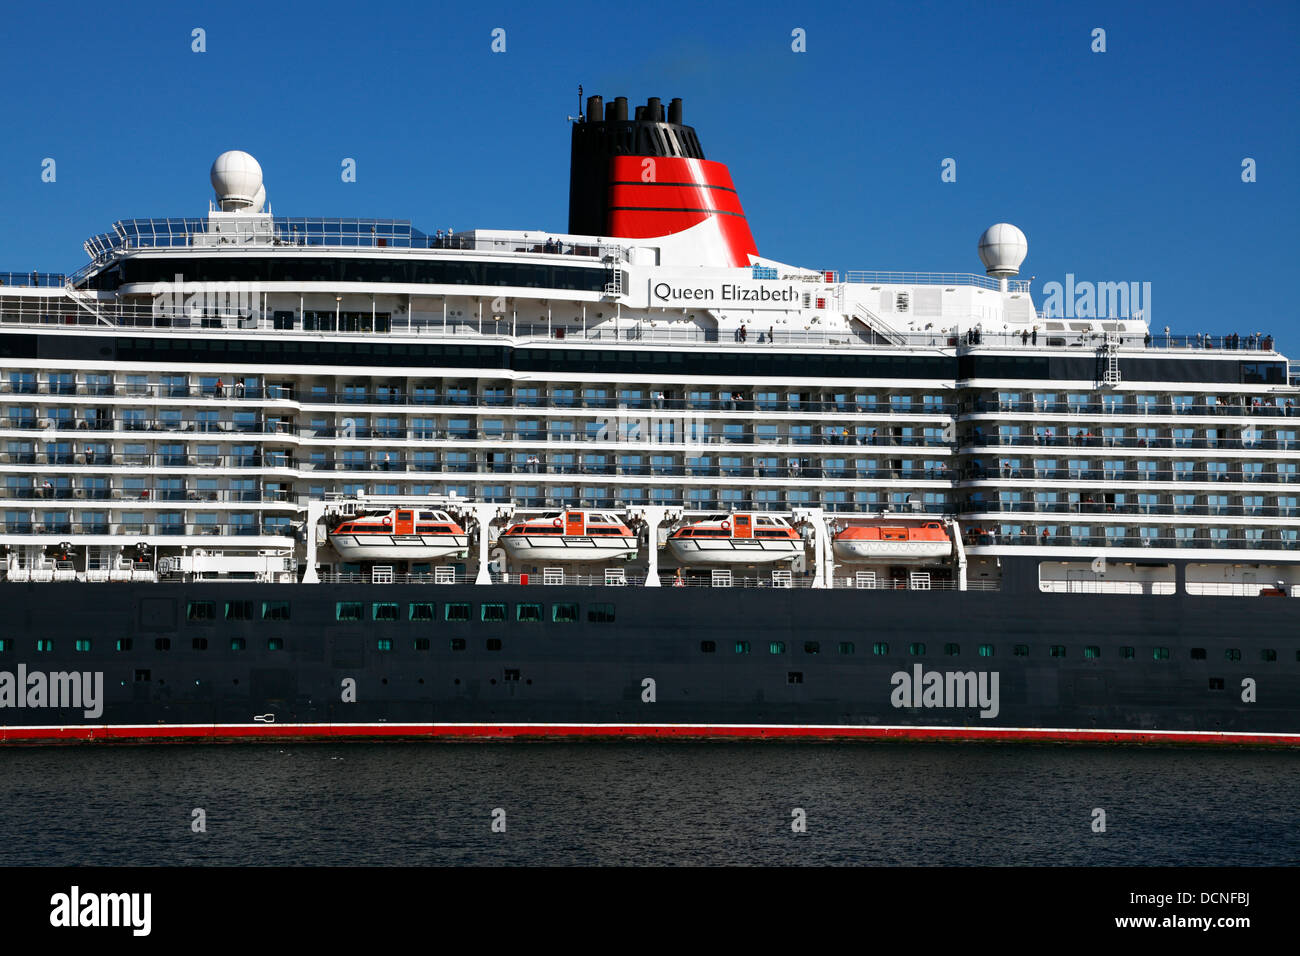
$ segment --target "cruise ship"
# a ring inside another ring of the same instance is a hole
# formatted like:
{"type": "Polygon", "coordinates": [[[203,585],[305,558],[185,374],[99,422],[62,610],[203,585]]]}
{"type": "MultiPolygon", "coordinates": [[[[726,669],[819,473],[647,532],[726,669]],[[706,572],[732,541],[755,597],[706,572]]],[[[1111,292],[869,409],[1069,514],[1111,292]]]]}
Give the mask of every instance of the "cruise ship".
{"type": "Polygon", "coordinates": [[[276,217],[259,164],[241,150],[217,157],[206,216],[122,220],[84,244],[89,261],[73,274],[0,273],[0,545],[0,742],[496,737],[877,738],[1295,745],[1300,739],[1300,476],[1300,387],[1271,337],[1246,330],[1180,336],[1122,307],[1105,318],[1065,318],[1038,307],[1019,271],[1029,248],[1019,228],[999,222],[978,237],[976,273],[864,272],[788,265],[761,256],[727,166],[707,158],[680,101],[592,97],[572,126],[568,230],[419,230],[406,220],[276,217]]]}

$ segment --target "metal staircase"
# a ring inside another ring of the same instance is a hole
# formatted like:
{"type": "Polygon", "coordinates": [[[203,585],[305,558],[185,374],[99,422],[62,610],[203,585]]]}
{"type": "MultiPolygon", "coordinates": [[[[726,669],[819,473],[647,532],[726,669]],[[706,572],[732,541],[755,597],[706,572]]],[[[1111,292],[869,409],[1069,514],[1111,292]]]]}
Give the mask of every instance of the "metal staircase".
{"type": "Polygon", "coordinates": [[[876,335],[897,346],[902,346],[907,344],[906,336],[895,329],[874,313],[859,303],[854,310],[853,317],[864,324],[876,335]]]}
{"type": "Polygon", "coordinates": [[[108,325],[114,324],[102,313],[99,302],[93,295],[78,287],[77,283],[83,281],[94,271],[98,264],[92,261],[66,278],[64,288],[65,293],[68,298],[77,308],[93,317],[97,323],[108,325]]]}

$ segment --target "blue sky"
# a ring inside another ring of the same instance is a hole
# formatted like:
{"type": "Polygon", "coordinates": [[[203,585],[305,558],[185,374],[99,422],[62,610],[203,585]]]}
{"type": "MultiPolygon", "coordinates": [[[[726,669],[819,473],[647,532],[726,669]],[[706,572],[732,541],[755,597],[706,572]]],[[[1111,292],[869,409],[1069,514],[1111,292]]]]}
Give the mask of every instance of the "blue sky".
{"type": "Polygon", "coordinates": [[[568,115],[576,110],[576,86],[607,96],[681,98],[709,157],[729,164],[762,254],[812,268],[979,272],[976,238],[993,221],[1014,221],[1030,239],[1025,268],[1040,304],[1045,281],[1150,281],[1153,324],[1181,331],[1272,331],[1283,349],[1300,355],[1300,316],[1295,307],[1299,203],[1300,3],[956,3],[518,4],[324,3],[27,4],[8,8],[0,55],[6,117],[0,147],[0,270],[70,271],[85,261],[80,242],[118,218],[204,214],[209,164],[224,148],[246,148],[260,160],[277,214],[410,218],[420,228],[567,228],[568,115]],[[357,183],[340,181],[342,158],[357,159],[357,183]],[[41,183],[41,161],[56,159],[57,182],[41,183]],[[506,53],[490,52],[491,30],[506,30],[506,53]],[[190,51],[194,27],[206,30],[207,53],[190,51]],[[941,183],[941,161],[957,161],[957,182],[941,183]],[[1244,157],[1257,161],[1257,182],[1240,181],[1244,157]],[[1091,52],[1093,28],[1106,29],[1106,53],[1091,52]],[[806,30],[807,53],[790,50],[794,28],[806,30]]]}

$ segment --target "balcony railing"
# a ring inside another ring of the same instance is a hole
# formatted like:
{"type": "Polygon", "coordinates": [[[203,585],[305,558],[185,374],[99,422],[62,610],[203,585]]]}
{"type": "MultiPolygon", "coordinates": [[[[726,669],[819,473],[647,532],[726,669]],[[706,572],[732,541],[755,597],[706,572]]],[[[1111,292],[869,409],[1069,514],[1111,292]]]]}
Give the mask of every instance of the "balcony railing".
{"type": "Polygon", "coordinates": [[[1257,538],[1240,535],[1217,537],[1202,535],[1183,537],[1165,533],[1153,536],[1130,533],[1124,535],[1072,534],[1066,529],[1060,529],[1055,533],[1044,534],[1025,531],[1018,534],[972,530],[963,534],[966,547],[1020,546],[1025,547],[1099,548],[1115,547],[1136,548],[1219,549],[1255,549],[1300,551],[1300,538],[1281,538],[1276,532],[1257,538]]]}
{"type": "Polygon", "coordinates": [[[253,524],[225,522],[207,523],[186,522],[176,523],[155,521],[137,522],[86,520],[16,520],[2,519],[0,523],[0,534],[15,535],[107,535],[135,541],[144,536],[228,536],[243,537],[254,536],[293,537],[293,528],[287,523],[281,525],[253,524]]]}
{"type": "Polygon", "coordinates": [[[1292,416],[1300,418],[1300,405],[1295,398],[1270,396],[1264,397],[1248,397],[1234,401],[1217,403],[1157,401],[1148,402],[1100,401],[1069,402],[1065,401],[1005,400],[990,398],[976,399],[970,406],[970,413],[1018,412],[1030,416],[1045,414],[1091,416],[1127,415],[1132,416],[1223,416],[1238,417],[1251,415],[1278,417],[1292,416]]]}

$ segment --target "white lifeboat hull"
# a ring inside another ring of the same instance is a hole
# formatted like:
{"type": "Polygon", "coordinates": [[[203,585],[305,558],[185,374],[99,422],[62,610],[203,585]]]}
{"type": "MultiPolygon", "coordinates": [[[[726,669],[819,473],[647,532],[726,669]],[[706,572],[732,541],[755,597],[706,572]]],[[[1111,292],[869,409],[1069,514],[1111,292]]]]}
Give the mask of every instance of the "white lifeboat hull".
{"type": "Polygon", "coordinates": [[[833,542],[833,553],[839,560],[849,563],[892,561],[914,561],[948,557],[952,549],[950,541],[911,541],[889,540],[838,539],[833,542]]]}
{"type": "Polygon", "coordinates": [[[638,542],[635,536],[607,535],[591,536],[587,535],[575,536],[514,534],[501,536],[499,542],[512,560],[522,561],[589,562],[633,559],[638,552],[638,542]]]}
{"type": "Polygon", "coordinates": [[[727,565],[770,564],[794,558],[804,552],[804,542],[800,539],[742,538],[668,538],[668,547],[679,563],[692,566],[705,565],[727,565]]]}
{"type": "Polygon", "coordinates": [[[464,556],[468,550],[468,534],[414,534],[406,535],[373,533],[353,534],[330,534],[329,539],[336,552],[345,560],[399,560],[414,561],[453,556],[464,556]]]}

